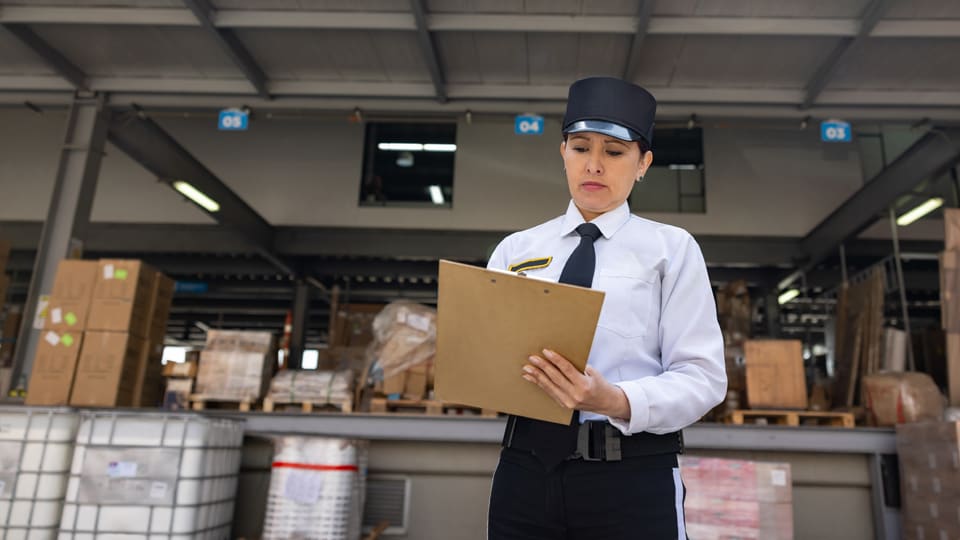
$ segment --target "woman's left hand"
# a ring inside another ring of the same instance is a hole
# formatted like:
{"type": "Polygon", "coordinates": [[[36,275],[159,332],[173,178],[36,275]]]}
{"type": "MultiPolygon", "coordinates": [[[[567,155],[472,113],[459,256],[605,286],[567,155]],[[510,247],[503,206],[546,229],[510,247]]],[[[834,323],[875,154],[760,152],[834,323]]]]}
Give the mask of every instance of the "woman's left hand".
{"type": "Polygon", "coordinates": [[[591,412],[619,419],[630,420],[630,406],[625,393],[618,387],[609,382],[590,366],[586,367],[585,373],[580,373],[564,356],[544,348],[542,356],[529,356],[529,363],[523,367],[523,378],[529,382],[536,384],[559,404],[564,407],[572,409],[591,412]]]}

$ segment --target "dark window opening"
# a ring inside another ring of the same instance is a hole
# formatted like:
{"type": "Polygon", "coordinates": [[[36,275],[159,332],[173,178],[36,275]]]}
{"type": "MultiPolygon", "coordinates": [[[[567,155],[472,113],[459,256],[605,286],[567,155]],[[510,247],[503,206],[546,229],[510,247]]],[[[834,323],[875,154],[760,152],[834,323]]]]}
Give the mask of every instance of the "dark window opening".
{"type": "Polygon", "coordinates": [[[705,194],[705,169],[701,128],[655,129],[653,149],[654,161],[643,181],[635,186],[629,199],[631,210],[635,212],[706,213],[705,194]]]}
{"type": "Polygon", "coordinates": [[[451,208],[453,201],[453,181],[456,150],[456,123],[395,123],[371,122],[366,125],[363,172],[359,200],[360,206],[405,206],[451,208]]]}

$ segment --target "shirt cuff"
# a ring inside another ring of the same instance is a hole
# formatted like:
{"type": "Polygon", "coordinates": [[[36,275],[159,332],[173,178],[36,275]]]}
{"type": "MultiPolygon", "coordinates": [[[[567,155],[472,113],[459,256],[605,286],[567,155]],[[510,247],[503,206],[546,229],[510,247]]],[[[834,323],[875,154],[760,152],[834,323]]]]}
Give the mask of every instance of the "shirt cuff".
{"type": "Polygon", "coordinates": [[[608,417],[609,423],[621,431],[622,434],[629,435],[643,431],[649,426],[649,415],[650,409],[648,399],[640,381],[623,381],[621,382],[613,383],[624,391],[630,405],[631,417],[629,421],[622,419],[608,417]]]}

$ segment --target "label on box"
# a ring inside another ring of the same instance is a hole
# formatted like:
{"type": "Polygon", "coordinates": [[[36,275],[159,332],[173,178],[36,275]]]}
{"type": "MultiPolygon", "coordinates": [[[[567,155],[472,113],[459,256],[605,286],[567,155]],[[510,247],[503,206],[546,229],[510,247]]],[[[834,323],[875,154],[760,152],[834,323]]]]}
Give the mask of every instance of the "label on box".
{"type": "Polygon", "coordinates": [[[71,334],[64,334],[61,339],[60,342],[67,347],[71,347],[74,343],[75,341],[71,334]]]}
{"type": "Polygon", "coordinates": [[[299,503],[310,504],[316,504],[319,500],[321,496],[323,485],[323,478],[318,472],[310,471],[306,471],[290,470],[284,488],[284,496],[287,498],[299,503]]]}
{"type": "Polygon", "coordinates": [[[76,325],[78,321],[78,317],[72,312],[68,312],[64,317],[65,322],[71,327],[76,325]]]}
{"type": "Polygon", "coordinates": [[[934,493],[938,494],[941,493],[941,483],[939,478],[935,477],[932,482],[932,486],[934,493]]]}
{"type": "Polygon", "coordinates": [[[108,466],[107,475],[112,478],[131,478],[137,476],[138,466],[137,462],[126,462],[121,461],[117,462],[111,462],[108,466]]]}
{"type": "Polygon", "coordinates": [[[114,266],[111,264],[106,264],[103,269],[103,278],[107,280],[113,279],[114,275],[114,266]]]}
{"type": "Polygon", "coordinates": [[[425,333],[429,332],[430,325],[430,321],[428,317],[411,314],[407,318],[407,324],[411,327],[425,333]]]}
{"type": "Polygon", "coordinates": [[[774,486],[787,486],[787,478],[786,471],[780,470],[773,470],[771,473],[771,481],[774,486]]]}
{"type": "Polygon", "coordinates": [[[53,324],[59,324],[63,321],[62,308],[55,308],[50,311],[51,320],[53,324]]]}
{"type": "Polygon", "coordinates": [[[928,462],[930,469],[936,469],[936,457],[934,453],[929,451],[928,456],[928,462]]]}
{"type": "Polygon", "coordinates": [[[60,336],[56,332],[50,331],[45,334],[44,339],[52,346],[57,346],[60,342],[60,336]]]}
{"type": "Polygon", "coordinates": [[[909,481],[911,491],[916,492],[918,489],[918,481],[916,476],[912,474],[909,476],[908,483],[909,481]]]}
{"type": "Polygon", "coordinates": [[[939,517],[938,505],[935,503],[930,503],[929,507],[930,509],[930,516],[935,519],[939,517]]]}
{"type": "Polygon", "coordinates": [[[167,493],[168,487],[166,482],[160,482],[154,481],[151,485],[149,496],[154,499],[161,499],[165,497],[167,493]]]}
{"type": "Polygon", "coordinates": [[[126,269],[117,269],[114,274],[114,278],[120,280],[126,280],[128,276],[128,270],[126,269]]]}
{"type": "Polygon", "coordinates": [[[397,322],[401,324],[405,324],[407,316],[406,311],[400,309],[397,313],[397,322]]]}
{"type": "Polygon", "coordinates": [[[36,330],[43,330],[45,320],[48,314],[49,306],[49,295],[41,295],[38,301],[35,316],[33,322],[33,328],[36,330]]]}

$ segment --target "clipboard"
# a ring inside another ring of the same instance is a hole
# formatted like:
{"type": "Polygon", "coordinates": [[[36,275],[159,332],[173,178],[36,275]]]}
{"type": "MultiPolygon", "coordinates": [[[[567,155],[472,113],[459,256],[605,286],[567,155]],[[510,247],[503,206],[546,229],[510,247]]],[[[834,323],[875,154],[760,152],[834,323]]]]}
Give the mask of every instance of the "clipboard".
{"type": "Polygon", "coordinates": [[[562,424],[570,424],[573,411],[558,404],[545,392],[522,378],[522,368],[531,354],[542,355],[543,348],[549,348],[569,359],[581,372],[585,369],[604,298],[602,291],[548,281],[441,260],[439,270],[439,289],[435,370],[435,394],[440,400],[499,411],[562,424]]]}

